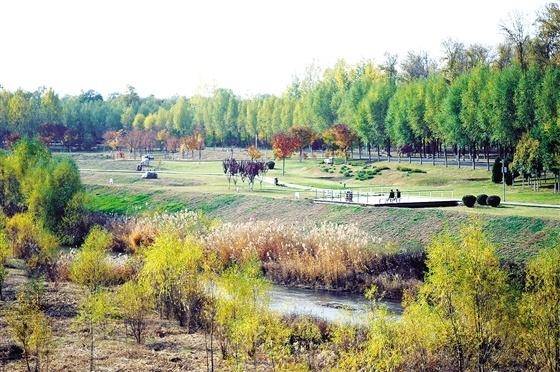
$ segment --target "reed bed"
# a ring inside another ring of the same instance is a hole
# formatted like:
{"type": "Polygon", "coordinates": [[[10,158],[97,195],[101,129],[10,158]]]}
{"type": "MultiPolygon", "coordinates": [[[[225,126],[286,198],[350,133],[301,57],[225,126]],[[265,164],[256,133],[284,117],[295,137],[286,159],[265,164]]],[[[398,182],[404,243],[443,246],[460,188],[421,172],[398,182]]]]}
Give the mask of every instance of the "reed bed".
{"type": "Polygon", "coordinates": [[[421,271],[407,269],[403,271],[398,262],[409,264],[409,259],[415,262],[414,255],[407,252],[400,252],[392,245],[352,225],[341,225],[330,223],[324,223],[311,228],[306,228],[293,224],[285,224],[272,221],[233,223],[224,224],[215,229],[204,238],[205,247],[210,251],[215,252],[224,264],[242,263],[252,259],[258,259],[267,277],[277,283],[346,290],[357,292],[362,291],[371,284],[376,284],[382,291],[386,289],[392,292],[398,292],[418,281],[421,271]]]}

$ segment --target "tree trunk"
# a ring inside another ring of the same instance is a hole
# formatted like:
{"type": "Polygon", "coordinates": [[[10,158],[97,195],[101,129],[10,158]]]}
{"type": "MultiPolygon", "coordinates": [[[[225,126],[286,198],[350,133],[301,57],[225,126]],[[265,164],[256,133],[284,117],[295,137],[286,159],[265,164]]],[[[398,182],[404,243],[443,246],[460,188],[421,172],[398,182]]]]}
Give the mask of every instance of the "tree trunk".
{"type": "Polygon", "coordinates": [[[282,170],[282,175],[285,175],[285,158],[283,158],[282,161],[283,161],[282,170]]]}
{"type": "Polygon", "coordinates": [[[93,323],[94,322],[90,321],[90,372],[93,372],[94,368],[94,334],[93,323]]]}
{"type": "Polygon", "coordinates": [[[485,147],[486,153],[486,157],[487,167],[487,171],[490,171],[491,169],[490,164],[489,151],[489,147],[487,143],[486,145],[486,149],[485,147]]]}

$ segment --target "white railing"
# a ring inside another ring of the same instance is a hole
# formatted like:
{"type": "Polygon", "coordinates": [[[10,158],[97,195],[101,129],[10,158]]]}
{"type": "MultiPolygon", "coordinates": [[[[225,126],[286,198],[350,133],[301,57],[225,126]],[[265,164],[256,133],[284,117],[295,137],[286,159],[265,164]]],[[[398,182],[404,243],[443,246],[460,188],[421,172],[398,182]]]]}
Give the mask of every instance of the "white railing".
{"type": "MultiPolygon", "coordinates": [[[[385,203],[389,198],[389,191],[370,191],[344,190],[322,189],[315,189],[315,199],[320,200],[326,200],[350,202],[365,204],[385,203]]],[[[450,190],[402,190],[400,200],[403,201],[410,198],[443,199],[455,199],[454,191],[450,190]]]]}

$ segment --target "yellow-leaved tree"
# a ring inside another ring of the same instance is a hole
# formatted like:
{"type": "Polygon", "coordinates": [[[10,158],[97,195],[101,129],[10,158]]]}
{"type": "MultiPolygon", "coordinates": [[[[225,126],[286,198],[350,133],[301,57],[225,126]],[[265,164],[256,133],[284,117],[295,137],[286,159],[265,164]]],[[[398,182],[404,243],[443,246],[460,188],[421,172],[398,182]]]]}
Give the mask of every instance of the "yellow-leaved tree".
{"type": "Polygon", "coordinates": [[[107,280],[110,269],[109,263],[107,261],[107,251],[112,243],[112,234],[98,226],[94,226],[90,231],[74,260],[70,269],[70,276],[71,280],[78,284],[86,287],[90,293],[95,291],[107,280]]]}
{"type": "Polygon", "coordinates": [[[146,327],[147,318],[154,308],[153,302],[153,296],[150,295],[150,290],[145,283],[141,283],[137,281],[129,281],[122,285],[117,292],[117,301],[119,314],[124,321],[126,326],[130,328],[132,334],[137,343],[142,343],[143,339],[143,333],[146,327]]]}
{"type": "Polygon", "coordinates": [[[144,264],[139,274],[139,283],[149,289],[149,294],[155,298],[156,304],[161,316],[172,317],[178,320],[180,325],[186,327],[188,332],[194,331],[204,301],[204,283],[201,279],[204,265],[204,256],[202,247],[196,239],[190,236],[181,237],[178,232],[168,230],[160,233],[155,238],[154,243],[143,251],[144,257],[144,264]]]}
{"type": "Polygon", "coordinates": [[[508,284],[506,272],[502,269],[494,247],[488,240],[482,231],[482,226],[476,220],[461,229],[458,239],[446,232],[437,238],[429,245],[427,263],[428,273],[420,290],[418,300],[404,313],[405,325],[415,324],[414,317],[421,315],[429,325],[423,330],[432,334],[423,334],[417,327],[412,327],[411,331],[418,342],[423,341],[424,345],[415,346],[417,350],[427,349],[431,353],[439,352],[439,358],[445,360],[446,354],[451,364],[447,367],[462,371],[470,369],[487,370],[499,367],[500,358],[505,351],[506,337],[511,322],[509,302],[512,291],[508,284]],[[441,340],[434,339],[437,335],[441,340]]]}
{"type": "Polygon", "coordinates": [[[220,342],[223,356],[233,363],[236,368],[244,369],[247,361],[252,360],[254,366],[256,366],[257,353],[265,334],[265,321],[267,310],[267,282],[262,276],[259,263],[254,259],[241,266],[233,266],[227,269],[218,280],[218,286],[220,294],[217,299],[217,320],[220,342]]]}
{"type": "Polygon", "coordinates": [[[53,349],[53,340],[52,331],[49,318],[41,311],[40,305],[40,299],[44,288],[40,285],[33,281],[25,285],[27,286],[18,294],[16,302],[9,308],[6,314],[6,321],[10,332],[13,338],[23,350],[26,366],[28,372],[45,370],[48,371],[50,359],[53,349]],[[31,366],[32,361],[36,362],[33,368],[31,366]]]}
{"type": "Polygon", "coordinates": [[[70,268],[70,277],[73,282],[83,286],[87,289],[87,293],[84,299],[80,303],[76,324],[86,327],[89,341],[90,365],[90,371],[94,370],[96,334],[99,332],[98,325],[103,324],[114,312],[107,290],[103,289],[103,285],[106,283],[110,269],[107,259],[107,252],[112,242],[112,234],[98,226],[94,226],[89,232],[80,250],[76,256],[70,268]]]}
{"type": "Polygon", "coordinates": [[[5,233],[0,224],[0,301],[3,300],[3,293],[2,291],[4,282],[8,272],[5,266],[7,259],[12,255],[12,251],[5,233]]]}
{"type": "Polygon", "coordinates": [[[520,307],[520,316],[524,329],[522,337],[517,343],[521,350],[533,364],[536,370],[560,371],[560,243],[556,246],[542,251],[534,258],[529,261],[526,271],[526,290],[523,295],[520,307]]]}

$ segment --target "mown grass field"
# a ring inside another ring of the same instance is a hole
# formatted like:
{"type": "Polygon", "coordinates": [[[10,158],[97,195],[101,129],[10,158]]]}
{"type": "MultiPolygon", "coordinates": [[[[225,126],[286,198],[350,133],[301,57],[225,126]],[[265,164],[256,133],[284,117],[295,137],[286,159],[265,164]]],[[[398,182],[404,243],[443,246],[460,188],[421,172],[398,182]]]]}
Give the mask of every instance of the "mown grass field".
{"type": "MultiPolygon", "coordinates": [[[[364,162],[350,162],[346,169],[351,171],[352,176],[345,176],[341,164],[331,167],[326,171],[320,160],[312,159],[301,162],[295,159],[288,159],[286,163],[286,174],[282,176],[281,161],[277,162],[277,167],[266,174],[268,178],[278,177],[280,182],[324,189],[337,189],[348,188],[362,192],[386,192],[392,188],[398,188],[406,195],[421,192],[426,196],[430,191],[436,196],[454,197],[460,199],[463,195],[470,194],[477,195],[482,193],[503,196],[503,185],[491,183],[491,174],[485,169],[477,169],[449,167],[391,162],[373,163],[364,169],[364,162]],[[357,172],[370,170],[374,168],[388,168],[368,179],[362,181],[356,179],[357,172]],[[413,171],[401,171],[402,167],[410,167],[413,171]]],[[[246,183],[238,182],[237,186],[228,184],[220,161],[203,161],[161,160],[157,157],[151,164],[159,171],[159,180],[140,180],[140,173],[134,170],[138,160],[114,160],[107,154],[94,153],[86,154],[81,153],[72,155],[82,170],[82,177],[86,185],[108,185],[109,179],[113,179],[113,187],[118,195],[122,188],[141,194],[149,194],[156,200],[171,203],[163,208],[169,210],[173,209],[173,201],[180,204],[182,198],[188,197],[188,193],[199,192],[219,194],[252,195],[275,198],[294,198],[294,192],[298,191],[301,197],[314,197],[315,193],[287,188],[277,187],[265,182],[256,184],[254,191],[250,191],[246,183]]],[[[551,193],[551,185],[543,185],[539,191],[534,191],[528,187],[522,187],[519,182],[514,186],[506,186],[506,200],[527,203],[560,204],[560,195],[551,193]]],[[[503,206],[499,208],[454,208],[466,213],[502,216],[519,216],[553,218],[560,218],[560,210],[551,209],[503,206]]],[[[115,206],[116,212],[131,211],[136,207],[142,210],[148,207],[141,207],[143,200],[122,200],[120,206],[115,206]]],[[[107,196],[98,202],[104,211],[111,209],[107,196]]]]}

